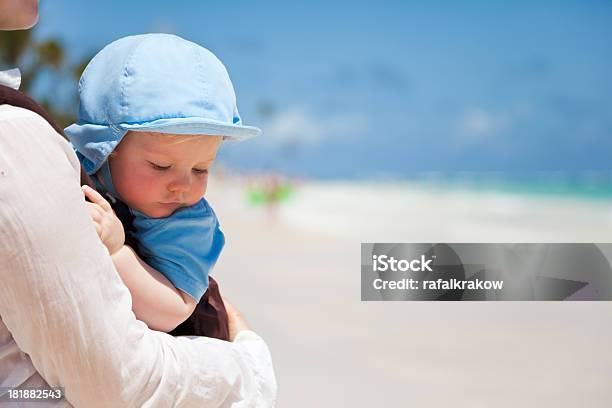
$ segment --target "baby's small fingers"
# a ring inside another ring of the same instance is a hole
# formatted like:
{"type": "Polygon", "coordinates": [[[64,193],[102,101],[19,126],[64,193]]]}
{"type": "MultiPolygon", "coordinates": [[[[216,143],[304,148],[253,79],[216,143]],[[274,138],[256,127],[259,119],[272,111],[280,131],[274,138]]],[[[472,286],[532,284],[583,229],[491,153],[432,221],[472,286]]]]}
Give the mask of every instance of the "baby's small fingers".
{"type": "Polygon", "coordinates": [[[96,220],[97,221],[101,219],[104,211],[103,210],[98,204],[87,202],[87,205],[89,213],[92,219],[96,220]]]}
{"type": "Polygon", "coordinates": [[[100,224],[98,223],[94,223],[95,229],[98,236],[101,237],[102,232],[102,228],[100,224]]]}
{"type": "Polygon", "coordinates": [[[93,221],[98,223],[101,222],[102,217],[98,211],[92,209],[90,213],[90,215],[93,221]]]}
{"type": "Polygon", "coordinates": [[[104,211],[111,211],[112,207],[104,197],[95,190],[87,185],[82,185],[82,189],[86,196],[88,198],[94,203],[99,205],[104,211]]]}

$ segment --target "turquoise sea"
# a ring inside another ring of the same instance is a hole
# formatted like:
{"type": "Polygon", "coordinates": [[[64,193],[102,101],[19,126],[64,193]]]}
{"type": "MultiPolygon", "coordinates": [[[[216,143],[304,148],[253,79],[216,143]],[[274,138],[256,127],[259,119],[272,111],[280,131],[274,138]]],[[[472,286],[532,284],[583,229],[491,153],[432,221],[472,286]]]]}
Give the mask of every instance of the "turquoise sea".
{"type": "Polygon", "coordinates": [[[515,194],[529,196],[548,196],[559,198],[581,199],[603,201],[612,200],[612,172],[594,171],[577,172],[573,173],[557,171],[559,172],[517,173],[487,173],[467,172],[445,173],[438,172],[422,173],[406,178],[405,180],[427,188],[447,190],[464,190],[479,192],[491,192],[515,194]]]}

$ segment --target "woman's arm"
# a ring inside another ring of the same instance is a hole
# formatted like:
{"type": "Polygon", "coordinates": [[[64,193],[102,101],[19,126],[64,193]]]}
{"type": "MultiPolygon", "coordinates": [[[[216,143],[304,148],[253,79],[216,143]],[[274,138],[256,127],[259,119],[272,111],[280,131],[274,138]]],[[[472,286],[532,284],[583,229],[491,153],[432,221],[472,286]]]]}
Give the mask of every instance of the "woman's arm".
{"type": "Polygon", "coordinates": [[[132,295],[132,305],[133,311],[138,319],[144,322],[152,329],[167,332],[171,331],[188,318],[196,307],[197,303],[193,298],[177,288],[160,272],[144,262],[131,247],[124,245],[125,235],[121,222],[116,216],[110,204],[102,195],[87,185],[83,185],[82,189],[85,195],[92,202],[86,202],[97,233],[103,243],[107,248],[115,266],[120,276],[132,295]]]}
{"type": "Polygon", "coordinates": [[[177,288],[162,274],[144,262],[131,247],[125,245],[111,256],[114,264],[122,280],[129,290],[132,296],[132,309],[138,319],[146,323],[152,329],[168,332],[175,328],[192,314],[197,304],[195,300],[177,288]]]}

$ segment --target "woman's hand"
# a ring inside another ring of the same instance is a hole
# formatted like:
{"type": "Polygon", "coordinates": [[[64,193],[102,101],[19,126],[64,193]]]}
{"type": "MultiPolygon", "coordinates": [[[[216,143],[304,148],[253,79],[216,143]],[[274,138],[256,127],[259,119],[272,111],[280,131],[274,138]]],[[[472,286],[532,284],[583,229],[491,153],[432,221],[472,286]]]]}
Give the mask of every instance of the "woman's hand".
{"type": "Polygon", "coordinates": [[[235,338],[238,333],[243,330],[251,330],[241,312],[232,305],[226,298],[222,297],[227,313],[228,319],[229,333],[230,341],[234,341],[235,338]]]}
{"type": "Polygon", "coordinates": [[[115,214],[109,202],[101,195],[96,191],[87,185],[83,185],[82,189],[86,197],[92,201],[87,203],[93,223],[101,240],[108,250],[111,256],[117,251],[123,247],[125,240],[125,235],[122,223],[115,214]]]}

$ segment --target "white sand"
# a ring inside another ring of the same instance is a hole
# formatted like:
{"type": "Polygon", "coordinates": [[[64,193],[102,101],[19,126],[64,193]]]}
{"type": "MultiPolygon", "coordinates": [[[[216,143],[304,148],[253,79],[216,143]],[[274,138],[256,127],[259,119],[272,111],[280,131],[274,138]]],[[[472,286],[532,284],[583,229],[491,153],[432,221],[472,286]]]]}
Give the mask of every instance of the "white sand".
{"type": "Polygon", "coordinates": [[[279,386],[279,407],[409,407],[413,406],[508,407],[612,407],[612,302],[487,302],[360,302],[360,242],[612,242],[612,204],[461,192],[444,192],[406,186],[381,186],[357,184],[307,184],[300,187],[294,199],[282,206],[274,222],[264,211],[248,207],[238,180],[211,180],[209,198],[219,215],[228,243],[214,274],[220,282],[222,292],[241,308],[254,328],[267,340],[273,354],[279,386]]]}

